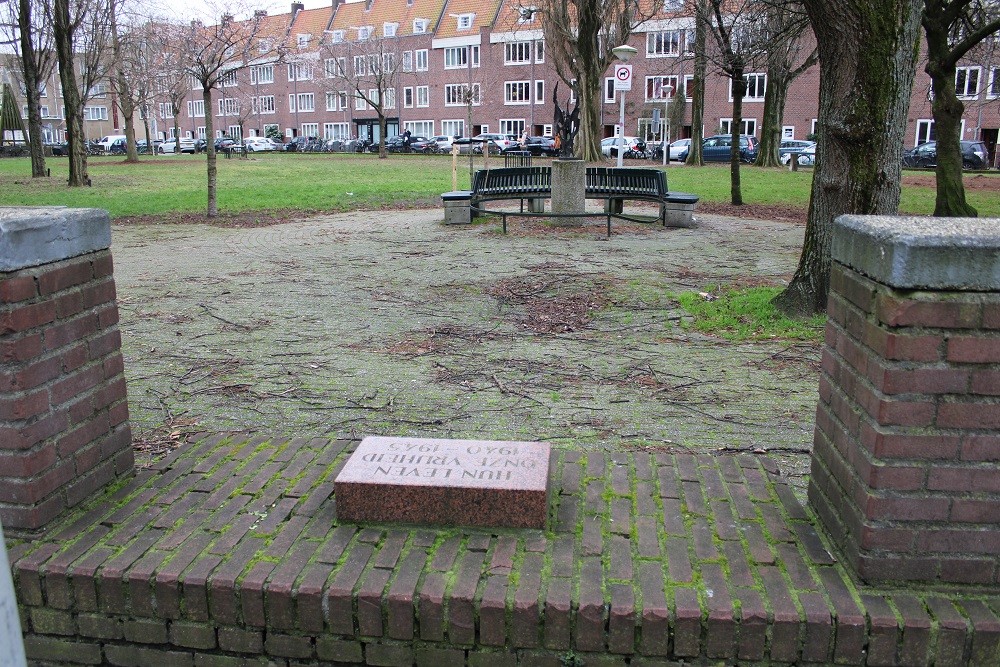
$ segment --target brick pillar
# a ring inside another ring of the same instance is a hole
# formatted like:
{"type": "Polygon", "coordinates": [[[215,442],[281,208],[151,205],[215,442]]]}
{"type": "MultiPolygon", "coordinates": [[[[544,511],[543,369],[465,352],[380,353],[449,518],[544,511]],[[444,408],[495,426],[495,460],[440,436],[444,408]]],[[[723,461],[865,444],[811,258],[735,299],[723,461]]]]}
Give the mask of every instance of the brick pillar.
{"type": "Polygon", "coordinates": [[[995,586],[1000,582],[1000,250],[1000,220],[842,216],[836,223],[832,241],[832,264],[828,318],[808,496],[827,531],[863,581],[870,582],[962,583],[995,586]]]}
{"type": "Polygon", "coordinates": [[[131,441],[110,244],[109,214],[98,209],[38,208],[0,209],[0,519],[9,534],[29,534],[44,527],[53,518],[120,476],[131,474],[134,462],[131,441]]]}

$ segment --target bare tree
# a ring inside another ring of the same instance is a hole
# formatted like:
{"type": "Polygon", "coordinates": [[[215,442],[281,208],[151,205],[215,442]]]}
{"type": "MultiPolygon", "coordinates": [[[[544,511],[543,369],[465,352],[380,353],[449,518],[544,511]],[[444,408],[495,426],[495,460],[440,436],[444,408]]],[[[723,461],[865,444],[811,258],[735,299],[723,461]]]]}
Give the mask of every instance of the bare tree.
{"type": "Polygon", "coordinates": [[[254,12],[252,19],[237,21],[232,14],[224,14],[214,25],[206,25],[194,20],[183,32],[184,38],[183,47],[185,71],[200,85],[205,110],[207,161],[207,217],[218,216],[217,190],[217,163],[213,137],[212,92],[219,88],[225,77],[249,66],[254,58],[271,53],[279,53],[281,49],[279,38],[270,31],[271,25],[265,12],[254,12]]]}
{"type": "Polygon", "coordinates": [[[661,8],[659,3],[640,4],[629,0],[539,0],[532,10],[541,12],[547,52],[560,79],[576,91],[580,112],[580,133],[575,143],[576,155],[586,160],[602,160],[600,142],[602,137],[601,116],[603,81],[606,70],[615,59],[612,49],[626,43],[637,25],[650,18],[661,8]]]}
{"type": "Polygon", "coordinates": [[[330,57],[339,56],[345,58],[345,67],[336,66],[328,74],[333,74],[328,80],[342,82],[350,91],[349,97],[361,100],[376,113],[380,129],[379,144],[379,158],[387,157],[385,144],[387,123],[387,110],[396,107],[395,95],[399,78],[400,55],[398,39],[382,35],[373,31],[362,38],[360,34],[357,40],[335,44],[324,44],[324,50],[330,57]]]}
{"type": "Polygon", "coordinates": [[[779,152],[781,141],[781,124],[784,114],[789,86],[794,80],[816,64],[819,54],[813,46],[807,54],[803,49],[805,39],[811,37],[811,31],[805,11],[798,0],[770,0],[764,11],[764,20],[770,34],[776,36],[769,43],[766,54],[767,79],[761,128],[760,145],[756,166],[779,167],[779,152]]]}
{"type": "Polygon", "coordinates": [[[707,55],[707,34],[710,28],[711,18],[711,9],[709,0],[695,0],[695,25],[694,68],[692,84],[692,136],[686,164],[700,166],[704,164],[702,149],[704,134],[703,130],[704,104],[708,60],[707,55]]]}
{"type": "Polygon", "coordinates": [[[52,44],[50,5],[36,0],[19,0],[16,4],[10,1],[7,6],[9,15],[5,24],[13,28],[9,41],[14,48],[20,62],[20,77],[25,93],[25,100],[28,112],[28,142],[33,178],[47,176],[43,149],[40,99],[43,87],[51,75],[56,59],[52,44]]]}
{"type": "MultiPolygon", "coordinates": [[[[961,121],[965,107],[956,88],[957,63],[988,37],[1000,30],[1000,6],[988,0],[924,0],[922,21],[927,43],[927,61],[924,70],[931,76],[933,96],[932,107],[937,145],[936,196],[934,215],[943,217],[976,216],[978,211],[966,201],[962,174],[961,121]]],[[[964,78],[962,83],[971,88],[971,82],[964,78]]]]}
{"type": "Polygon", "coordinates": [[[830,240],[835,218],[843,214],[894,214],[898,210],[903,136],[915,73],[922,0],[803,0],[819,47],[820,75],[817,163],[814,173],[804,244],[798,267],[790,284],[774,302],[786,314],[812,314],[826,308],[830,270],[830,240]]]}
{"type": "Polygon", "coordinates": [[[769,41],[774,38],[761,23],[760,16],[765,7],[759,0],[742,0],[735,2],[724,0],[709,0],[713,19],[709,25],[708,33],[712,38],[715,48],[707,53],[721,73],[730,79],[733,99],[731,129],[730,171],[731,183],[731,202],[735,205],[743,205],[740,171],[740,141],[743,126],[742,107],[747,88],[746,71],[764,58],[769,41]]]}
{"type": "Polygon", "coordinates": [[[180,119],[183,106],[192,88],[192,78],[186,67],[187,27],[171,23],[155,22],[148,36],[152,67],[155,78],[152,84],[155,94],[165,96],[170,109],[170,116],[173,120],[174,136],[180,137],[180,119]]]}
{"type": "Polygon", "coordinates": [[[69,177],[68,184],[72,187],[87,185],[89,181],[87,170],[87,153],[83,125],[83,108],[81,95],[76,74],[76,35],[79,25],[77,16],[70,13],[70,0],[53,0],[53,37],[59,65],[60,81],[63,89],[64,109],[69,147],[68,154],[69,177]]]}

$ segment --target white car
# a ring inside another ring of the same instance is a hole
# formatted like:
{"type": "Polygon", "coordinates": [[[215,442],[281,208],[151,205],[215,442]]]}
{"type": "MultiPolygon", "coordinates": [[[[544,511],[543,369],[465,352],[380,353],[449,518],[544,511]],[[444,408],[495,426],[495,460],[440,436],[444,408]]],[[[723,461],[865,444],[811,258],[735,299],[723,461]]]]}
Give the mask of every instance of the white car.
{"type": "Polygon", "coordinates": [[[274,151],[275,147],[273,143],[269,138],[261,137],[250,137],[245,140],[244,145],[246,151],[251,152],[274,151]]]}
{"type": "Polygon", "coordinates": [[[671,143],[670,142],[669,155],[669,160],[679,160],[683,157],[686,157],[690,149],[691,139],[687,138],[688,139],[679,139],[671,143]]]}
{"type": "Polygon", "coordinates": [[[177,151],[175,139],[171,138],[164,141],[159,147],[159,152],[172,154],[177,152],[194,154],[196,152],[196,148],[194,140],[189,138],[180,138],[180,150],[177,151]]]}
{"type": "Polygon", "coordinates": [[[780,162],[785,165],[788,165],[793,155],[798,155],[798,166],[813,166],[816,162],[816,145],[814,144],[796,153],[786,153],[780,157],[780,162]]]}
{"type": "Polygon", "coordinates": [[[512,146],[516,142],[512,140],[506,135],[495,133],[484,133],[472,138],[474,152],[481,152],[483,144],[488,143],[490,152],[494,154],[499,153],[512,146]]]}
{"type": "Polygon", "coordinates": [[[437,135],[430,138],[430,141],[436,143],[437,147],[440,152],[450,152],[454,138],[446,135],[437,135]]]}
{"type": "MultiPolygon", "coordinates": [[[[618,136],[605,138],[601,142],[601,151],[603,155],[611,157],[617,157],[618,153],[618,136]]],[[[624,139],[626,152],[630,149],[637,150],[636,144],[640,141],[638,137],[630,136],[625,136],[624,139]]]]}

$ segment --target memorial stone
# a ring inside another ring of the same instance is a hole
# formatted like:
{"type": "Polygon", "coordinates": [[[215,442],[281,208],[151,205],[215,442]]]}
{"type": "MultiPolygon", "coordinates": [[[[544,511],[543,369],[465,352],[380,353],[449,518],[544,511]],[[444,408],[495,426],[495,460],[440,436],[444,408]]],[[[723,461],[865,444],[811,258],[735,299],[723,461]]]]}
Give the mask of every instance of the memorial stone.
{"type": "Polygon", "coordinates": [[[550,447],[549,443],[408,438],[400,437],[366,437],[359,445],[335,480],[335,498],[337,518],[341,522],[393,522],[419,524],[528,528],[545,528],[548,507],[547,487],[550,447]]]}

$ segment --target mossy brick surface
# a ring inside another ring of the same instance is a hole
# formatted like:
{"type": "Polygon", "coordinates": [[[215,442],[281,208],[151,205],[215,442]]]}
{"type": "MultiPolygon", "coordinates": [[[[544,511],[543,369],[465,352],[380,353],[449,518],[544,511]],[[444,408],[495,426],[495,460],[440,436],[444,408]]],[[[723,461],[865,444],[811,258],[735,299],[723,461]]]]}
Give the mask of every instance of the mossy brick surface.
{"type": "Polygon", "coordinates": [[[299,439],[281,436],[197,435],[146,475],[115,487],[70,513],[27,546],[16,544],[14,568],[24,618],[28,618],[29,659],[121,664],[236,664],[234,660],[384,665],[665,664],[687,661],[855,664],[862,659],[891,665],[911,660],[956,664],[992,664],[1000,641],[1000,592],[986,587],[965,586],[934,591],[875,589],[854,582],[814,526],[814,519],[765,457],[656,452],[585,453],[555,449],[549,479],[548,531],[337,523],[330,483],[354,443],[321,438],[299,439]],[[242,495],[233,512],[219,525],[215,512],[242,495]],[[166,510],[180,507],[173,525],[154,525],[166,510]],[[294,475],[270,465],[295,463],[294,475]],[[273,471],[258,485],[264,469],[273,471]]]}

